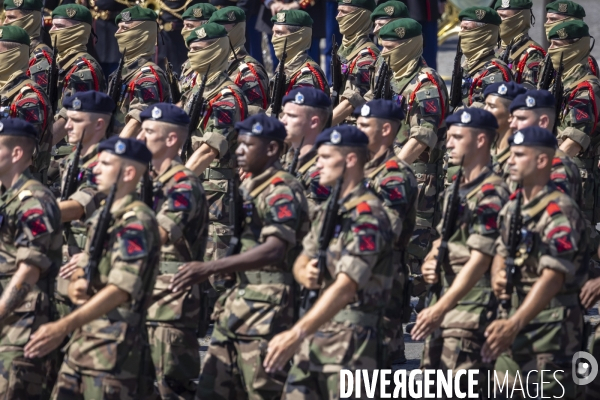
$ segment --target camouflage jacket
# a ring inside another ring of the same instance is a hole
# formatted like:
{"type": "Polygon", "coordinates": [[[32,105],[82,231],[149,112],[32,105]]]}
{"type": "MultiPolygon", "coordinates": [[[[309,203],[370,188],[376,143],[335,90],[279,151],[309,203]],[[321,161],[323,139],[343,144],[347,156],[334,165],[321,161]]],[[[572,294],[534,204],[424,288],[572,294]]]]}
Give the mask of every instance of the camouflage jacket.
{"type": "Polygon", "coordinates": [[[331,192],[331,188],[319,184],[320,171],[316,168],[317,154],[316,150],[312,150],[298,160],[298,167],[295,175],[302,185],[308,202],[310,220],[313,221],[320,207],[328,198],[331,192]]]}
{"type": "Polygon", "coordinates": [[[232,81],[239,87],[244,94],[246,98],[248,106],[255,106],[263,110],[267,109],[269,105],[268,86],[269,82],[268,75],[263,65],[259,63],[256,59],[245,53],[242,46],[242,50],[237,55],[238,59],[230,59],[230,62],[227,73],[232,81]]]}
{"type": "Polygon", "coordinates": [[[99,63],[90,55],[86,53],[76,53],[60,65],[58,81],[58,86],[61,90],[57,107],[60,117],[67,119],[66,110],[62,108],[62,101],[65,96],[70,96],[77,92],[88,91],[92,90],[97,91],[106,92],[106,84],[103,71],[99,63]]]}
{"type": "Polygon", "coordinates": [[[339,95],[340,95],[340,101],[342,97],[348,100],[354,108],[358,107],[364,103],[364,96],[370,90],[371,75],[371,71],[375,64],[380,52],[374,43],[370,42],[369,37],[365,37],[358,40],[356,44],[352,47],[347,49],[341,47],[338,52],[341,62],[342,82],[339,95]]]}
{"type": "Polygon", "coordinates": [[[584,149],[578,154],[576,161],[581,169],[591,170],[595,167],[593,159],[596,155],[596,149],[600,140],[598,125],[600,116],[599,112],[600,102],[600,80],[593,75],[587,64],[583,63],[579,67],[571,69],[570,75],[563,77],[564,93],[558,125],[558,135],[559,143],[568,138],[574,141],[584,149]]]}
{"type": "MultiPolygon", "coordinates": [[[[330,94],[330,88],[325,74],[318,63],[314,61],[305,53],[301,53],[293,59],[287,59],[284,71],[286,75],[286,79],[284,91],[285,96],[292,90],[298,87],[314,87],[323,91],[328,95],[330,94]]],[[[270,81],[270,98],[273,99],[272,93],[277,74],[274,74],[270,81]]]]}
{"type": "Polygon", "coordinates": [[[39,148],[33,155],[32,171],[36,174],[36,179],[42,179],[42,173],[46,173],[50,164],[52,143],[52,121],[53,111],[46,94],[43,89],[30,79],[24,74],[17,77],[0,89],[0,118],[17,117],[25,120],[33,124],[38,130],[40,139],[38,142],[39,148]]]}
{"type": "MultiPolygon", "coordinates": [[[[444,153],[446,128],[445,119],[449,113],[448,94],[446,86],[443,80],[436,71],[428,67],[422,57],[416,68],[400,80],[391,79],[392,99],[402,106],[405,112],[406,116],[402,123],[396,138],[396,147],[401,148],[411,137],[428,146],[421,154],[416,162],[435,164],[442,160],[444,153]]],[[[369,101],[373,99],[373,89],[365,95],[365,100],[369,101]]],[[[377,82],[378,72],[373,81],[377,82]]]]}
{"type": "MultiPolygon", "coordinates": [[[[149,60],[143,58],[139,58],[124,65],[122,72],[122,88],[120,100],[117,105],[118,112],[115,117],[115,132],[120,132],[125,124],[132,118],[141,123],[140,113],[150,105],[160,102],[172,102],[169,84],[165,73],[160,67],[149,60]]],[[[111,82],[116,71],[109,76],[109,82],[111,82]]]]}
{"type": "MultiPolygon", "coordinates": [[[[534,41],[526,33],[513,44],[508,60],[508,64],[515,82],[525,85],[529,89],[537,89],[538,80],[541,69],[541,64],[546,55],[546,51],[538,43],[534,41]]],[[[506,50],[499,48],[496,52],[496,57],[502,59],[506,50]]]]}
{"type": "Polygon", "coordinates": [[[489,60],[485,62],[482,60],[481,66],[475,71],[469,71],[466,65],[463,65],[463,78],[462,91],[463,105],[467,107],[472,106],[474,102],[484,103],[485,100],[483,94],[486,87],[491,84],[504,81],[507,82],[513,80],[512,74],[510,68],[499,59],[489,55],[489,60]]]}
{"type": "Polygon", "coordinates": [[[152,302],[148,310],[148,321],[152,324],[168,323],[183,328],[197,328],[199,322],[200,302],[200,290],[198,285],[193,285],[190,289],[177,293],[173,293],[168,290],[171,280],[181,263],[197,260],[202,260],[206,247],[208,224],[208,208],[205,193],[199,178],[186,168],[177,160],[173,160],[170,167],[159,176],[154,179],[154,206],[158,225],[168,233],[169,240],[161,248],[159,271],[154,289],[152,302]]]}
{"type": "MultiPolygon", "coordinates": [[[[516,255],[515,263],[517,268],[514,278],[514,290],[512,306],[514,312],[546,267],[565,274],[564,286],[547,307],[520,331],[512,347],[513,354],[548,353],[571,354],[580,350],[583,317],[579,302],[579,291],[587,279],[589,244],[583,215],[571,197],[561,192],[552,182],[548,183],[537,195],[521,208],[522,225],[521,238],[516,255]]],[[[500,235],[497,241],[497,253],[506,258],[508,253],[509,230],[511,219],[515,217],[516,192],[501,211],[498,220],[500,235]]]]}
{"type": "MultiPolygon", "coordinates": [[[[444,291],[448,289],[466,262],[470,259],[472,249],[492,257],[495,255],[495,243],[499,233],[497,218],[500,211],[509,198],[509,191],[503,179],[492,171],[491,166],[484,168],[479,176],[467,184],[460,184],[459,195],[461,199],[459,210],[453,211],[459,213],[455,230],[448,243],[448,258],[441,271],[441,280],[444,291]]],[[[489,269],[485,274],[455,307],[445,315],[441,326],[443,335],[455,337],[481,337],[487,325],[491,320],[495,304],[492,294],[489,269]]],[[[452,191],[451,186],[444,194],[444,215],[449,203],[449,197],[452,191]]],[[[441,236],[444,218],[438,226],[438,232],[441,236]]]]}
{"type": "Polygon", "coordinates": [[[222,295],[215,306],[213,318],[221,331],[230,337],[243,337],[247,338],[268,337],[291,328],[295,317],[294,313],[295,297],[292,270],[293,263],[299,253],[302,240],[309,229],[308,206],[301,186],[293,176],[276,167],[270,167],[258,176],[245,180],[239,189],[244,202],[245,219],[242,226],[241,245],[241,254],[265,242],[267,237],[275,236],[287,244],[286,258],[273,265],[266,265],[257,270],[246,271],[238,273],[236,285],[222,295]]]}
{"type": "Polygon", "coordinates": [[[598,63],[595,57],[590,54],[588,57],[588,64],[593,74],[599,78],[600,78],[600,69],[598,65],[598,63]]]}
{"type": "Polygon", "coordinates": [[[179,84],[179,88],[181,93],[185,93],[192,89],[195,84],[196,76],[197,78],[198,73],[193,70],[190,65],[189,59],[182,64],[181,68],[181,72],[178,84],[179,84]]]}
{"type": "MultiPolygon", "coordinates": [[[[113,212],[104,251],[97,270],[93,272],[90,284],[95,293],[108,285],[113,285],[129,294],[129,300],[105,315],[90,322],[74,332],[68,345],[65,362],[77,371],[89,375],[99,375],[116,371],[127,372],[133,377],[138,376],[140,369],[139,365],[143,347],[142,332],[145,316],[145,305],[149,295],[153,290],[158,269],[158,250],[161,246],[157,223],[152,210],[140,201],[136,201],[132,193],[121,199],[117,209],[113,212]]],[[[101,208],[87,221],[89,238],[93,238],[101,208]]],[[[83,267],[88,263],[90,240],[87,245],[79,265],[83,267]]]]}
{"type": "Polygon", "coordinates": [[[45,44],[38,41],[32,43],[30,47],[32,49],[30,53],[29,69],[26,74],[38,85],[42,88],[45,93],[47,93],[48,89],[50,67],[51,67],[53,55],[53,50],[45,44]]]}

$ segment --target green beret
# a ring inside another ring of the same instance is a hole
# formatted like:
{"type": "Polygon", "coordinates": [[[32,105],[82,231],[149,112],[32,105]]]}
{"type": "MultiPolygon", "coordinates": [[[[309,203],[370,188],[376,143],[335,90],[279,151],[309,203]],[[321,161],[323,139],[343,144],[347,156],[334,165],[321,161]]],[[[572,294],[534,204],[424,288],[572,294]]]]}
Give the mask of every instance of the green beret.
{"type": "Polygon", "coordinates": [[[412,19],[408,18],[403,18],[392,21],[387,24],[379,31],[379,35],[382,40],[403,40],[412,38],[418,36],[422,34],[422,26],[416,21],[412,19]]]}
{"type": "Polygon", "coordinates": [[[408,8],[405,4],[399,1],[388,1],[377,6],[374,10],[371,15],[371,20],[374,21],[377,19],[390,19],[405,18],[409,18],[408,8]]]}
{"type": "Polygon", "coordinates": [[[551,29],[548,35],[548,39],[573,39],[585,37],[589,37],[589,29],[587,24],[581,20],[572,20],[564,22],[558,24],[551,29]]]}
{"type": "Polygon", "coordinates": [[[489,24],[495,25],[499,26],[502,21],[500,17],[497,12],[493,9],[489,7],[470,7],[463,10],[459,13],[459,21],[467,20],[489,24]]]}
{"type": "Polygon", "coordinates": [[[19,43],[25,45],[30,46],[30,40],[29,36],[26,31],[22,28],[15,26],[0,26],[0,41],[8,42],[12,42],[19,43]]]}
{"type": "Polygon", "coordinates": [[[212,22],[224,25],[225,24],[230,24],[235,23],[242,22],[246,21],[246,17],[245,13],[241,8],[233,6],[227,6],[229,7],[224,7],[214,12],[210,18],[209,22],[212,22]]]}
{"type": "Polygon", "coordinates": [[[586,15],[585,9],[579,4],[569,0],[558,0],[546,5],[546,11],[552,13],[563,14],[561,15],[569,16],[574,18],[583,19],[586,15]]]}
{"type": "Polygon", "coordinates": [[[531,9],[533,5],[532,0],[497,0],[494,7],[495,10],[502,9],[531,9]]]}
{"type": "Polygon", "coordinates": [[[92,25],[92,17],[91,13],[87,7],[77,4],[66,4],[58,7],[53,10],[52,14],[52,18],[64,18],[82,22],[92,25]]]}
{"type": "Polygon", "coordinates": [[[209,3],[199,3],[201,4],[196,4],[192,6],[188,7],[182,15],[182,20],[189,20],[202,21],[209,20],[213,13],[217,11],[216,7],[209,3]]]}
{"type": "Polygon", "coordinates": [[[189,48],[190,43],[197,41],[201,41],[214,39],[228,36],[225,28],[221,25],[213,22],[209,22],[193,30],[186,40],[186,44],[189,48]]]}
{"type": "Polygon", "coordinates": [[[115,20],[117,24],[121,22],[140,21],[156,21],[158,17],[156,13],[152,10],[147,8],[143,8],[138,5],[130,8],[126,8],[118,14],[115,20]]]}
{"type": "Polygon", "coordinates": [[[274,24],[289,25],[307,27],[312,27],[313,21],[309,14],[304,11],[298,10],[283,10],[277,13],[270,19],[274,24]]]}
{"type": "Polygon", "coordinates": [[[26,10],[41,11],[43,7],[43,0],[4,0],[4,10],[11,10],[15,9],[26,10]]]}
{"type": "Polygon", "coordinates": [[[376,5],[374,0],[338,0],[338,4],[341,5],[345,5],[357,7],[366,9],[370,11],[372,11],[375,9],[376,5]]]}

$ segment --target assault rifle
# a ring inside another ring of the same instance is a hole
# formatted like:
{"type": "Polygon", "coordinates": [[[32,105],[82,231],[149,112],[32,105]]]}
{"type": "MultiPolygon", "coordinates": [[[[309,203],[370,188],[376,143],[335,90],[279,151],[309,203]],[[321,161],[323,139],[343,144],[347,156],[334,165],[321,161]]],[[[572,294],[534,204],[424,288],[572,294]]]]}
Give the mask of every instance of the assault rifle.
{"type": "Polygon", "coordinates": [[[85,134],[85,128],[82,134],[81,139],[77,145],[75,153],[72,162],[67,169],[66,179],[61,196],[61,201],[65,201],[76,191],[77,187],[77,180],[80,170],[79,164],[82,147],[83,142],[85,134]]]}
{"type": "Polygon", "coordinates": [[[342,76],[341,61],[337,51],[339,47],[335,39],[335,35],[332,35],[332,41],[331,62],[332,86],[331,95],[332,107],[335,108],[339,104],[339,100],[340,92],[342,89],[342,76]]]}
{"type": "Polygon", "coordinates": [[[142,178],[141,187],[141,200],[149,207],[153,210],[154,202],[153,185],[153,181],[150,176],[150,170],[152,166],[151,161],[145,171],[142,178]]]}
{"type": "Polygon", "coordinates": [[[549,89],[553,79],[555,71],[549,53],[548,53],[544,59],[543,63],[543,67],[540,73],[540,77],[538,83],[538,90],[547,90],[549,89]]]}
{"type": "Polygon", "coordinates": [[[119,61],[118,66],[110,82],[108,89],[107,95],[114,101],[115,107],[110,120],[108,130],[107,129],[108,134],[112,134],[114,130],[115,118],[117,113],[120,108],[121,98],[123,94],[122,73],[123,68],[125,59],[126,49],[124,49],[123,53],[119,61]]]}
{"type": "Polygon", "coordinates": [[[242,223],[243,219],[242,212],[242,200],[239,191],[240,178],[238,173],[234,171],[234,175],[230,181],[229,187],[230,191],[229,196],[229,211],[230,221],[233,228],[233,234],[230,240],[229,246],[226,253],[226,257],[239,253],[241,243],[242,223]]]}
{"type": "Polygon", "coordinates": [[[461,46],[461,38],[459,37],[456,50],[456,54],[454,60],[453,70],[450,91],[450,106],[454,109],[462,105],[462,92],[463,70],[461,63],[463,54],[461,46]]]}
{"type": "Polygon", "coordinates": [[[286,75],[284,70],[285,64],[287,57],[287,37],[284,43],[284,47],[283,51],[275,78],[274,82],[272,100],[273,98],[271,109],[271,116],[278,118],[281,111],[282,105],[282,100],[284,96],[285,92],[286,75]]]}
{"type": "Polygon", "coordinates": [[[205,105],[204,93],[208,76],[209,74],[211,65],[209,64],[206,72],[202,79],[199,89],[195,94],[192,99],[189,112],[190,120],[187,139],[183,146],[181,157],[184,163],[185,163],[192,154],[192,137],[193,133],[197,128],[200,123],[204,113],[205,105]]]}
{"type": "Polygon", "coordinates": [[[298,148],[294,149],[294,155],[287,172],[293,175],[295,175],[298,162],[301,149],[303,145],[304,141],[305,138],[303,137],[300,143],[298,148]]]}
{"type": "Polygon", "coordinates": [[[178,83],[178,76],[172,71],[172,65],[165,56],[165,69],[166,75],[169,85],[171,92],[172,97],[172,101],[174,104],[178,103],[181,99],[181,94],[178,83]]]}
{"type": "Polygon", "coordinates": [[[564,53],[561,53],[561,56],[559,68],[555,75],[554,84],[552,92],[556,101],[555,110],[555,114],[556,118],[552,130],[553,133],[557,133],[558,122],[562,107],[563,101],[564,91],[564,87],[562,79],[564,71],[564,65],[563,61],[564,53]]]}
{"type": "Polygon", "coordinates": [[[500,302],[501,306],[505,311],[507,315],[512,306],[510,296],[512,295],[514,285],[513,281],[515,272],[515,259],[521,237],[522,215],[521,217],[522,190],[517,187],[516,196],[516,207],[512,215],[509,228],[508,247],[508,256],[505,260],[506,274],[506,293],[509,297],[508,299],[502,299],[500,302]]]}
{"type": "Polygon", "coordinates": [[[506,64],[508,64],[510,57],[510,55],[514,46],[515,42],[515,39],[514,39],[510,41],[510,42],[507,46],[501,57],[501,61],[502,61],[506,64]]]}
{"type": "Polygon", "coordinates": [[[384,60],[381,65],[377,79],[375,85],[374,92],[374,99],[382,99],[384,94],[386,84],[386,80],[388,80],[389,68],[388,63],[384,60]]]}
{"type": "Polygon", "coordinates": [[[53,112],[55,112],[58,104],[58,80],[59,72],[57,64],[58,51],[55,38],[53,45],[53,56],[52,60],[48,74],[48,82],[47,93],[49,102],[53,112]]]}

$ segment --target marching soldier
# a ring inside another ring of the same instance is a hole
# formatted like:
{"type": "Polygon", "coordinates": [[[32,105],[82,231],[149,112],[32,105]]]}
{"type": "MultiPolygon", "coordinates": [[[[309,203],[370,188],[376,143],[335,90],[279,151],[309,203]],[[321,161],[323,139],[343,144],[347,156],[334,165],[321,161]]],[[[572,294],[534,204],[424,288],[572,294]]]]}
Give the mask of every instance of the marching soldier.
{"type": "MultiPolygon", "coordinates": [[[[311,45],[312,39],[312,27],[313,21],[309,14],[301,10],[283,10],[276,13],[271,19],[273,27],[272,43],[277,60],[281,60],[287,39],[286,58],[284,71],[286,76],[284,84],[284,96],[293,89],[300,86],[311,86],[320,89],[329,95],[329,86],[325,75],[318,63],[311,59],[307,52],[311,45]]],[[[270,81],[271,91],[273,88],[277,74],[270,81]]]]}
{"type": "MultiPolygon", "coordinates": [[[[511,125],[511,129],[515,131],[532,126],[537,126],[551,131],[556,119],[555,98],[550,92],[543,90],[530,90],[525,93],[518,96],[514,99],[510,106],[510,111],[512,116],[511,125]]],[[[577,205],[581,207],[582,203],[582,181],[579,169],[573,158],[569,156],[560,149],[557,149],[553,161],[552,159],[551,179],[555,185],[565,193],[570,195],[575,201],[577,205]]],[[[508,165],[505,170],[508,176],[508,165]]]]}
{"type": "Polygon", "coordinates": [[[313,147],[317,137],[323,130],[330,116],[331,102],[329,96],[320,90],[312,87],[300,87],[293,90],[283,98],[283,110],[281,116],[281,121],[286,129],[287,135],[286,140],[290,145],[290,149],[283,164],[286,170],[297,177],[302,184],[308,203],[310,220],[313,222],[319,207],[329,196],[331,188],[321,185],[319,181],[320,172],[317,168],[317,150],[313,147]],[[297,151],[297,165],[294,171],[289,170],[297,151]]]}
{"type": "Polygon", "coordinates": [[[204,94],[204,100],[207,105],[205,114],[198,127],[199,134],[191,138],[194,152],[187,161],[186,167],[202,178],[208,201],[209,213],[209,236],[205,261],[224,257],[232,233],[231,227],[236,221],[231,221],[229,209],[226,205],[227,188],[236,173],[234,153],[237,143],[237,134],[234,128],[236,123],[245,119],[247,108],[245,97],[239,88],[229,78],[226,73],[229,54],[229,42],[225,28],[217,23],[207,23],[191,33],[187,40],[191,67],[198,73],[195,83],[191,90],[181,96],[186,112],[190,113],[193,97],[200,87],[203,76],[208,72],[207,82],[204,94]]]}
{"type": "MultiPolygon", "coordinates": [[[[189,117],[182,109],[171,104],[158,103],[142,111],[142,137],[153,156],[152,163],[155,172],[153,196],[153,203],[162,245],[158,274],[151,303],[147,315],[147,327],[152,360],[161,398],[193,399],[196,389],[194,382],[200,371],[199,346],[197,336],[201,314],[200,289],[198,285],[193,285],[174,296],[167,289],[178,268],[185,263],[202,259],[206,245],[208,225],[208,210],[205,194],[200,179],[181,164],[177,155],[188,135],[189,117]]],[[[206,332],[199,332],[203,337],[206,332]]]]}
{"type": "Polygon", "coordinates": [[[389,217],[394,235],[392,264],[394,280],[390,300],[387,304],[383,322],[385,332],[387,353],[385,365],[405,362],[403,332],[402,323],[408,323],[411,316],[409,274],[406,265],[406,256],[405,252],[415,226],[418,189],[417,180],[409,165],[397,157],[394,152],[393,144],[404,114],[400,106],[389,100],[380,99],[369,102],[357,109],[354,114],[358,115],[357,127],[369,137],[369,148],[372,158],[365,166],[365,176],[368,187],[376,193],[389,217]]]}
{"type": "Polygon", "coordinates": [[[493,54],[496,47],[499,33],[499,27],[502,21],[497,12],[489,7],[470,7],[460,11],[461,30],[459,34],[461,41],[461,48],[467,62],[462,66],[464,70],[462,91],[463,105],[470,107],[475,102],[484,103],[483,92],[488,85],[503,81],[508,82],[513,80],[510,68],[493,54]]]}
{"type": "MultiPolygon", "coordinates": [[[[573,1],[567,0],[558,0],[546,5],[547,19],[544,25],[546,36],[548,37],[551,29],[558,24],[564,22],[576,20],[582,20],[586,15],[585,9],[579,4],[573,1]]],[[[588,57],[588,64],[593,74],[600,78],[600,69],[597,61],[593,55],[589,54],[588,57]]]]}
{"type": "MultiPolygon", "coordinates": [[[[120,132],[121,137],[135,137],[141,130],[140,112],[154,103],[171,101],[170,87],[163,70],[152,62],[155,54],[158,27],[156,23],[157,16],[152,10],[138,6],[124,9],[115,19],[119,28],[115,35],[120,51],[124,58],[125,63],[121,74],[123,91],[120,97],[115,116],[115,133],[120,132]]],[[[109,77],[109,81],[113,79],[115,72],[109,77]]]]}
{"type": "MultiPolygon", "coordinates": [[[[441,271],[435,270],[441,253],[441,239],[436,240],[422,267],[423,277],[428,284],[441,283],[441,292],[432,294],[432,303],[418,315],[412,334],[413,340],[421,340],[427,337],[420,368],[430,368],[456,372],[463,369],[487,370],[492,365],[486,365],[481,358],[480,351],[485,341],[484,331],[494,317],[497,304],[493,298],[489,272],[495,252],[495,242],[499,233],[496,219],[501,208],[508,200],[509,192],[504,180],[492,170],[490,152],[498,127],[496,120],[492,114],[487,111],[475,108],[466,108],[448,117],[447,145],[451,164],[460,165],[462,160],[463,177],[461,182],[455,181],[459,188],[459,209],[447,211],[451,204],[452,190],[447,190],[444,196],[444,217],[438,226],[439,234],[448,229],[452,237],[447,245],[449,251],[442,261],[441,271]],[[455,226],[449,226],[449,213],[457,213],[455,226]]],[[[479,382],[485,387],[485,375],[480,373],[479,382]]],[[[460,388],[466,390],[466,379],[461,379],[460,388]]]]}
{"type": "Polygon", "coordinates": [[[45,184],[47,171],[50,161],[50,153],[52,145],[52,119],[53,113],[46,94],[43,89],[27,76],[30,40],[26,31],[16,26],[0,27],[0,63],[3,67],[0,73],[0,110],[1,118],[16,117],[26,120],[35,126],[38,131],[38,148],[34,151],[31,170],[36,178],[45,184]]]}
{"type": "Polygon", "coordinates": [[[512,388],[516,373],[529,379],[519,379],[524,390],[543,391],[544,396],[579,400],[579,387],[573,382],[573,355],[582,349],[583,315],[578,294],[587,278],[588,260],[590,249],[583,215],[571,197],[561,192],[550,180],[550,173],[557,142],[551,132],[539,127],[528,127],[518,131],[510,138],[511,156],[508,160],[511,180],[522,183],[522,202],[520,215],[516,215],[517,195],[513,194],[498,216],[499,237],[492,269],[492,287],[496,296],[511,303],[510,318],[493,321],[485,331],[486,341],[481,353],[485,363],[497,358],[495,367],[499,382],[503,382],[508,371],[508,387],[512,388]],[[512,296],[505,291],[507,282],[505,259],[514,256],[509,254],[509,232],[514,218],[519,218],[521,229],[518,234],[515,264],[518,271],[511,276],[514,286],[512,296]],[[544,380],[543,373],[554,378],[544,380]],[[529,377],[529,371],[537,371],[533,375],[529,377]]]}
{"type": "Polygon", "coordinates": [[[240,253],[214,261],[186,263],[176,274],[171,285],[175,294],[194,283],[200,283],[215,273],[237,273],[236,287],[222,294],[217,302],[213,316],[215,323],[212,338],[199,380],[197,398],[204,399],[260,398],[271,399],[280,397],[287,374],[283,372],[268,375],[262,367],[267,343],[274,335],[291,327],[295,318],[294,311],[295,306],[294,279],[292,275],[292,264],[300,249],[302,239],[309,229],[308,208],[301,184],[291,175],[280,169],[278,161],[286,134],[284,126],[277,120],[264,114],[258,114],[236,124],[239,145],[236,151],[238,164],[244,172],[251,173],[251,178],[244,181],[240,189],[246,218],[241,222],[240,253]]]}
{"type": "Polygon", "coordinates": [[[275,374],[285,370],[289,360],[296,352],[281,399],[340,398],[339,369],[361,369],[371,371],[377,368],[383,368],[381,318],[392,289],[392,251],[393,231],[382,202],[363,185],[364,167],[369,158],[368,137],[355,127],[342,125],[322,131],[316,141],[319,157],[317,163],[321,173],[321,184],[334,186],[339,178],[343,179],[338,200],[330,197],[329,201],[338,201],[340,205],[336,226],[337,232],[327,247],[328,258],[321,285],[317,284],[319,272],[316,268],[320,234],[327,213],[322,210],[303,242],[303,250],[294,265],[294,277],[303,287],[320,292],[317,301],[294,326],[277,335],[270,341],[264,365],[268,373],[275,374]]]}
{"type": "MultiPolygon", "coordinates": [[[[181,34],[187,47],[187,40],[192,31],[204,24],[208,23],[209,20],[212,15],[217,9],[210,3],[201,3],[188,7],[182,15],[183,23],[184,26],[181,32],[181,34]]],[[[191,68],[189,59],[187,59],[181,67],[181,72],[179,82],[179,88],[181,93],[184,93],[190,90],[195,84],[197,73],[191,68]]]]}
{"type": "Polygon", "coordinates": [[[79,307],[62,319],[42,326],[31,338],[25,349],[25,356],[29,358],[41,357],[61,344],[67,334],[72,334],[52,397],[56,399],[70,398],[95,399],[113,396],[118,399],[145,398],[140,390],[140,374],[147,361],[145,345],[146,340],[145,317],[148,298],[154,287],[158,266],[160,238],[154,212],[142,202],[135,199],[136,187],[152,157],[144,143],[137,140],[114,136],[100,143],[98,164],[93,168],[99,191],[108,194],[114,186],[114,202],[107,215],[102,214],[103,207],[88,221],[90,237],[84,252],[74,257],[70,262],[80,267],[71,277],[69,292],[72,302],[79,307]],[[90,260],[90,245],[96,233],[107,221],[99,219],[109,217],[104,243],[93,243],[102,249],[100,259],[90,260]],[[84,267],[91,268],[90,262],[98,267],[90,271],[84,271],[84,267]]]}
{"type": "Polygon", "coordinates": [[[577,20],[560,23],[552,28],[549,35],[551,45],[548,51],[555,69],[559,70],[561,57],[563,57],[564,72],[562,76],[562,82],[564,86],[564,94],[562,99],[555,99],[561,102],[557,125],[558,129],[557,138],[562,151],[573,158],[580,170],[583,183],[583,195],[582,210],[586,219],[594,226],[600,219],[600,203],[597,199],[600,193],[600,176],[597,165],[597,156],[598,145],[597,141],[600,100],[600,81],[590,70],[587,60],[590,50],[590,39],[588,27],[584,22],[577,20]]]}
{"type": "Polygon", "coordinates": [[[505,180],[508,179],[508,171],[506,166],[506,162],[510,155],[510,148],[508,144],[508,137],[514,132],[511,126],[511,114],[509,110],[511,103],[518,95],[526,92],[525,87],[514,82],[498,82],[490,85],[485,88],[484,92],[485,106],[483,109],[493,114],[496,119],[498,126],[496,138],[492,145],[492,151],[493,169],[495,173],[503,177],[505,180]]]}
{"type": "Polygon", "coordinates": [[[38,133],[35,127],[22,119],[13,118],[0,121],[0,152],[2,156],[0,167],[0,180],[3,184],[1,188],[0,203],[2,210],[1,240],[3,273],[1,283],[3,289],[0,299],[0,319],[2,326],[0,357],[2,368],[0,375],[0,396],[9,399],[41,399],[46,398],[53,383],[52,379],[56,374],[54,353],[39,360],[30,360],[24,353],[24,347],[41,325],[52,320],[54,314],[52,301],[55,279],[60,263],[61,236],[60,231],[60,212],[52,193],[28,173],[28,167],[37,142],[38,133]]]}
{"type": "Polygon", "coordinates": [[[44,6],[43,0],[4,0],[5,19],[2,26],[16,26],[24,29],[27,33],[30,39],[28,74],[47,94],[49,78],[48,74],[52,63],[53,53],[52,49],[45,44],[41,38],[42,20],[42,10],[44,6]]]}
{"type": "Polygon", "coordinates": [[[332,125],[337,125],[342,122],[355,124],[355,120],[351,116],[352,111],[364,103],[364,96],[370,88],[371,78],[371,73],[380,52],[376,45],[369,38],[372,25],[370,16],[375,6],[374,0],[338,0],[338,14],[336,18],[340,26],[340,31],[343,35],[342,44],[338,51],[341,65],[340,72],[340,86],[334,90],[339,90],[339,103],[335,109],[332,125]]]}
{"type": "Polygon", "coordinates": [[[511,51],[508,55],[508,65],[512,72],[513,78],[517,83],[522,84],[528,88],[537,88],[537,85],[541,68],[540,64],[544,59],[546,52],[542,47],[529,36],[529,30],[534,17],[531,9],[533,5],[532,0],[497,0],[494,8],[502,20],[500,27],[500,36],[502,40],[502,45],[496,54],[499,58],[506,55],[506,51],[511,51]]]}
{"type": "Polygon", "coordinates": [[[380,4],[375,8],[371,14],[371,20],[373,23],[373,34],[378,37],[378,33],[381,29],[384,26],[388,23],[401,18],[409,18],[409,14],[407,6],[403,3],[399,1],[392,0],[380,4]]]}

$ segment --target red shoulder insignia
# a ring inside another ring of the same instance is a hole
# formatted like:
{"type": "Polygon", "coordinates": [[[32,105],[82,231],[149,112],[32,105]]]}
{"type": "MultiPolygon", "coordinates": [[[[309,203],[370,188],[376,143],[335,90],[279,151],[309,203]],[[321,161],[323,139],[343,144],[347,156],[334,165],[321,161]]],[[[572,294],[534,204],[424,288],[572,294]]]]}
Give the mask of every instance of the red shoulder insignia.
{"type": "Polygon", "coordinates": [[[43,210],[38,208],[30,209],[23,213],[22,221],[26,223],[33,237],[35,237],[41,234],[48,232],[48,229],[44,220],[43,215],[43,210]]]}
{"type": "Polygon", "coordinates": [[[275,205],[275,203],[281,200],[285,200],[285,202],[289,202],[293,201],[293,196],[290,195],[285,193],[281,193],[283,194],[278,194],[269,199],[269,205],[271,206],[275,205]]]}
{"type": "Polygon", "coordinates": [[[550,202],[547,207],[546,210],[550,216],[553,216],[561,212],[560,206],[555,202],[553,201],[554,202],[550,202]]]}
{"type": "Polygon", "coordinates": [[[397,182],[400,184],[404,182],[403,178],[398,176],[393,176],[386,178],[381,182],[381,186],[387,186],[388,183],[393,182],[397,182]]]}
{"type": "Polygon", "coordinates": [[[559,157],[555,157],[552,162],[552,164],[553,166],[562,165],[562,161],[559,157]]]}
{"type": "Polygon", "coordinates": [[[491,192],[495,192],[495,187],[493,184],[487,183],[489,184],[484,184],[481,189],[484,194],[486,194],[491,192]]]}
{"type": "Polygon", "coordinates": [[[391,159],[393,160],[388,160],[385,165],[387,170],[398,170],[400,169],[398,164],[395,160],[391,159]]]}
{"type": "Polygon", "coordinates": [[[376,251],[377,249],[377,243],[375,235],[371,234],[372,235],[359,235],[359,250],[362,252],[367,252],[376,251]]]}
{"type": "Polygon", "coordinates": [[[355,233],[359,233],[362,230],[373,230],[377,231],[379,229],[378,226],[370,223],[363,223],[352,228],[355,233]]]}
{"type": "Polygon", "coordinates": [[[356,207],[358,214],[367,214],[372,212],[370,207],[368,203],[367,202],[363,202],[359,204],[356,207]]]}
{"type": "Polygon", "coordinates": [[[271,184],[273,185],[277,185],[285,182],[284,181],[281,177],[276,177],[272,179],[271,184]]]}

